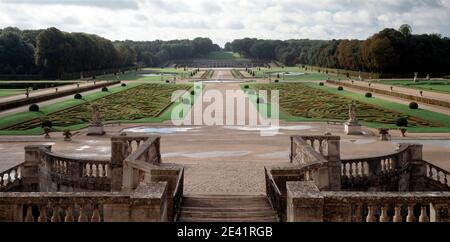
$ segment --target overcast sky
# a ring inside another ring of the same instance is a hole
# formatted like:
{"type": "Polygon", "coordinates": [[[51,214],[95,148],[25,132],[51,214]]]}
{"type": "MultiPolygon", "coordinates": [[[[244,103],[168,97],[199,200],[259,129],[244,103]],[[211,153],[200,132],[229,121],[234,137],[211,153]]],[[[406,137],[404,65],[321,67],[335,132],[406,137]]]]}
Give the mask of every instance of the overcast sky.
{"type": "Polygon", "coordinates": [[[398,28],[402,23],[409,23],[413,28],[414,33],[439,33],[445,36],[450,36],[450,0],[219,0],[96,0],[0,0],[0,28],[14,26],[23,29],[35,29],[55,27],[68,32],[84,32],[93,33],[114,40],[151,40],[160,39],[164,40],[185,38],[208,37],[221,45],[236,38],[251,37],[270,39],[297,39],[304,38],[317,39],[350,38],[364,39],[386,27],[398,28]]]}

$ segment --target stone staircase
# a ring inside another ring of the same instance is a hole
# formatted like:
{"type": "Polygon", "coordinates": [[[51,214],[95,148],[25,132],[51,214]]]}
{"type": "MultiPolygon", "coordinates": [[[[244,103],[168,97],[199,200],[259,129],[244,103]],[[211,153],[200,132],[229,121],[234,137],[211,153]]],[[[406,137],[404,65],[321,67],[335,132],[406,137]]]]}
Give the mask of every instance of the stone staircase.
{"type": "Polygon", "coordinates": [[[272,208],[268,200],[265,196],[230,195],[197,195],[193,196],[184,196],[181,210],[178,215],[177,222],[276,222],[278,221],[276,213],[272,208]]]}

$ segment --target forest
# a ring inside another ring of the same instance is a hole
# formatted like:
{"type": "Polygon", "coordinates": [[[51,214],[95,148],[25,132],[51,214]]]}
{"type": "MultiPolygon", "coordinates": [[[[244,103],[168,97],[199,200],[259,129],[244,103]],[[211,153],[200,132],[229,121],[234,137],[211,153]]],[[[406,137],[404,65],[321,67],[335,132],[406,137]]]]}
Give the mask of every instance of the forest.
{"type": "MultiPolygon", "coordinates": [[[[192,40],[150,41],[111,41],[96,35],[81,33],[67,33],[54,28],[39,30],[21,30],[17,28],[9,27],[0,30],[0,75],[25,75],[36,74],[49,78],[59,78],[65,73],[74,73],[130,67],[138,64],[149,67],[160,67],[174,60],[206,57],[210,52],[222,49],[209,38],[196,38],[192,40]]],[[[237,39],[226,44],[223,50],[238,52],[244,57],[253,59],[276,60],[287,66],[300,65],[308,65],[378,73],[410,73],[414,72],[429,73],[448,73],[450,69],[450,39],[436,34],[427,34],[417,35],[413,34],[410,25],[402,25],[399,30],[391,29],[385,29],[364,40],[311,40],[307,39],[289,40],[267,40],[252,38],[237,39]]]]}
{"type": "Polygon", "coordinates": [[[40,74],[46,77],[55,78],[60,78],[63,73],[72,73],[96,70],[101,70],[132,66],[135,64],[136,52],[131,48],[121,43],[114,43],[104,38],[94,35],[82,33],[65,33],[55,28],[51,28],[43,30],[26,30],[22,31],[16,28],[5,28],[0,31],[0,74],[40,74]]]}
{"type": "Polygon", "coordinates": [[[410,25],[403,25],[397,30],[388,28],[377,33],[365,40],[293,40],[282,41],[276,40],[265,40],[250,38],[238,39],[225,45],[225,50],[238,52],[248,58],[276,60],[288,66],[301,64],[332,68],[379,73],[410,73],[414,72],[429,73],[450,73],[450,39],[436,34],[413,35],[410,25]]]}

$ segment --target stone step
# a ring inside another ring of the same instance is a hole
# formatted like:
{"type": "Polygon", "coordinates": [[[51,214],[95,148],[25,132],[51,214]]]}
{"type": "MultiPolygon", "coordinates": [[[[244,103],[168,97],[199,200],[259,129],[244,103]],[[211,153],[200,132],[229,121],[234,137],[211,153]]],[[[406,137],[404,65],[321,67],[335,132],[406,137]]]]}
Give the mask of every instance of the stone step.
{"type": "Polygon", "coordinates": [[[182,209],[179,213],[178,221],[183,222],[276,222],[278,217],[265,196],[235,195],[190,195],[183,197],[182,209]]]}

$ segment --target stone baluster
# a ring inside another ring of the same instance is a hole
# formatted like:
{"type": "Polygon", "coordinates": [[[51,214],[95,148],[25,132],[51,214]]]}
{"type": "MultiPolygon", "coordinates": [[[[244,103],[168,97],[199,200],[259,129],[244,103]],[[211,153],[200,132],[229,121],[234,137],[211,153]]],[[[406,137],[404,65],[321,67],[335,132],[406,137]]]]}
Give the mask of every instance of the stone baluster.
{"type": "Polygon", "coordinates": [[[361,222],[362,220],[362,215],[363,203],[357,203],[355,206],[355,222],[361,222]]]}
{"type": "Polygon", "coordinates": [[[89,222],[88,219],[88,217],[85,210],[85,206],[80,204],[80,211],[79,215],[78,222],[89,222]]]}
{"type": "Polygon", "coordinates": [[[59,215],[59,210],[60,210],[58,205],[55,205],[53,208],[53,214],[52,212],[51,222],[61,222],[60,213],[59,215]]]}
{"type": "Polygon", "coordinates": [[[421,213],[419,217],[419,222],[429,222],[429,218],[427,214],[426,206],[422,206],[421,209],[421,213]]]}
{"type": "Polygon", "coordinates": [[[67,206],[66,210],[66,214],[64,220],[64,222],[74,222],[75,218],[74,220],[73,212],[73,208],[70,204],[69,206],[67,206]]]}
{"type": "Polygon", "coordinates": [[[409,204],[408,207],[408,214],[406,220],[408,222],[416,222],[416,219],[414,215],[414,204],[409,204]]]}
{"type": "Polygon", "coordinates": [[[368,207],[368,214],[366,220],[366,222],[376,222],[375,212],[375,208],[374,204],[369,204],[368,207]]]}
{"type": "Polygon", "coordinates": [[[95,207],[94,205],[92,217],[91,219],[91,222],[101,222],[101,219],[99,209],[97,205],[95,207]]]}
{"type": "Polygon", "coordinates": [[[401,213],[401,206],[399,205],[395,205],[395,213],[393,218],[393,222],[403,222],[403,219],[401,213]]]}
{"type": "Polygon", "coordinates": [[[389,216],[387,214],[388,204],[383,204],[385,205],[382,205],[381,209],[380,222],[389,222],[389,216]]]}
{"type": "Polygon", "coordinates": [[[39,207],[39,213],[38,222],[46,222],[48,221],[47,212],[47,205],[44,205],[39,207]]]}
{"type": "Polygon", "coordinates": [[[24,221],[25,222],[34,222],[34,218],[32,212],[32,206],[30,205],[28,205],[26,215],[24,221]]]}

